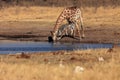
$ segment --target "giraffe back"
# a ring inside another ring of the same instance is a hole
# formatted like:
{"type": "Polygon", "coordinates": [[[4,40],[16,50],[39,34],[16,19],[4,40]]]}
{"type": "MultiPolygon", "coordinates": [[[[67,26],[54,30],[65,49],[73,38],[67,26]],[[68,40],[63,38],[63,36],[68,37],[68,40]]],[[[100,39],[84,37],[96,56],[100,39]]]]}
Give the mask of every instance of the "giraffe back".
{"type": "Polygon", "coordinates": [[[81,13],[80,9],[76,7],[68,7],[67,9],[66,7],[60,15],[58,19],[59,23],[60,22],[61,24],[62,20],[66,19],[68,22],[77,22],[75,21],[79,20],[81,13]],[[61,21],[59,21],[59,20],[60,20],[61,21]]]}

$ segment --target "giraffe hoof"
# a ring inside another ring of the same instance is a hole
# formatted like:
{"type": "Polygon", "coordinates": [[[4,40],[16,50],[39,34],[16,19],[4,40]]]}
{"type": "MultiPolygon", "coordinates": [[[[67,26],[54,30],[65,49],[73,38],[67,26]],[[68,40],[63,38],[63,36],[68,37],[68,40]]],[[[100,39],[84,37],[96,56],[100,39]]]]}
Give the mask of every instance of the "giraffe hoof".
{"type": "Polygon", "coordinates": [[[85,35],[84,35],[80,38],[84,39],[85,37],[85,35]]]}
{"type": "Polygon", "coordinates": [[[83,39],[86,37],[84,36],[85,37],[80,37],[83,39]]]}

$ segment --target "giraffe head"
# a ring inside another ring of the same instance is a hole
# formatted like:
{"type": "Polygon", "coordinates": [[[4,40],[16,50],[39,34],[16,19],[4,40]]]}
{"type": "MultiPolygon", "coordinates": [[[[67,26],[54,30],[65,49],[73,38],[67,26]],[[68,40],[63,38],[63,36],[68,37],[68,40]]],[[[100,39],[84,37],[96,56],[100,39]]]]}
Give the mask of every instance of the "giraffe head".
{"type": "Polygon", "coordinates": [[[51,31],[50,30],[53,42],[56,41],[57,38],[56,33],[57,32],[51,31]]]}

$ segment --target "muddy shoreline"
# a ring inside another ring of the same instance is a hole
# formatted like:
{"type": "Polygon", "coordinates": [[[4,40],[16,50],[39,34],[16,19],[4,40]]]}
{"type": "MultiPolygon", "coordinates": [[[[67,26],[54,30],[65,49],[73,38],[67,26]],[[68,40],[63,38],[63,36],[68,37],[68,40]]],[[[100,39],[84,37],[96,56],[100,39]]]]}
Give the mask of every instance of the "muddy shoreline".
{"type": "MultiPolygon", "coordinates": [[[[7,40],[24,41],[33,41],[46,42],[48,41],[48,37],[51,36],[50,31],[52,31],[53,27],[51,26],[39,26],[42,24],[38,22],[31,22],[33,23],[29,22],[0,22],[1,23],[0,26],[0,40],[7,40]]],[[[61,42],[72,42],[89,43],[120,43],[120,27],[118,26],[112,26],[102,25],[100,26],[85,26],[85,36],[86,36],[85,38],[80,40],[81,41],[72,38],[66,37],[65,37],[61,40],[58,41],[61,42]]]]}
{"type": "MultiPolygon", "coordinates": [[[[111,35],[109,35],[110,31],[109,31],[105,33],[105,32],[100,30],[100,29],[96,30],[87,30],[85,31],[86,37],[82,39],[79,41],[79,40],[68,37],[65,37],[58,41],[59,42],[76,42],[80,43],[78,42],[83,43],[119,43],[120,41],[120,32],[118,33],[113,32],[113,35],[111,32],[111,35]]],[[[10,33],[8,32],[4,33],[0,33],[0,40],[8,40],[23,41],[33,41],[44,42],[48,42],[49,40],[48,36],[49,37],[51,36],[49,32],[50,31],[46,31],[46,32],[41,30],[40,33],[37,34],[35,33],[30,32],[32,33],[18,33],[10,32],[10,33]]],[[[78,36],[77,37],[78,39],[78,36]]]]}

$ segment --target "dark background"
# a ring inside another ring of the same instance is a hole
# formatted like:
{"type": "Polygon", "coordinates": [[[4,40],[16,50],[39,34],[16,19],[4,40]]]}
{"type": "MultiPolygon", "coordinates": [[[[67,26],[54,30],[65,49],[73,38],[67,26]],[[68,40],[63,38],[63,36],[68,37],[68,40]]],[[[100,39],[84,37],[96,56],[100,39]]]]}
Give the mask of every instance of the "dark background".
{"type": "Polygon", "coordinates": [[[82,8],[87,7],[100,7],[101,6],[106,7],[110,6],[111,7],[116,7],[120,6],[120,0],[0,0],[0,6],[1,8],[6,7],[18,5],[19,6],[27,6],[25,7],[34,6],[43,6],[56,7],[60,7],[67,6],[76,5],[80,7],[84,7],[82,8]]]}

